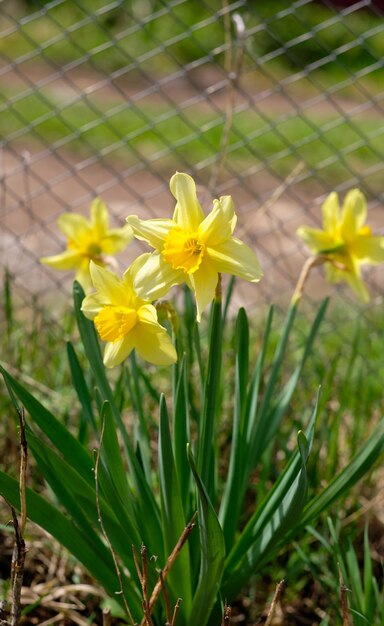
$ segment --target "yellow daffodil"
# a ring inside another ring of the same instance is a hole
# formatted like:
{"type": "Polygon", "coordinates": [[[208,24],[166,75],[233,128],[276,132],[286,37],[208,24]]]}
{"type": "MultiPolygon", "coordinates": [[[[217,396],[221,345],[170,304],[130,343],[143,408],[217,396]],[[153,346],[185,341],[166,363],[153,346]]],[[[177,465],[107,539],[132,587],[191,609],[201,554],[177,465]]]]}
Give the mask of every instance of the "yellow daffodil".
{"type": "Polygon", "coordinates": [[[188,175],[183,173],[177,173],[171,178],[170,189],[177,201],[172,219],[159,219],[141,220],[136,216],[128,216],[127,221],[137,238],[145,241],[155,249],[138,273],[135,280],[135,288],[138,294],[151,300],[163,297],[173,285],[186,282],[195,294],[197,306],[197,318],[200,322],[201,313],[213,298],[218,281],[218,273],[229,273],[255,283],[260,280],[262,273],[257,257],[243,242],[232,236],[237,221],[231,196],[224,196],[213,201],[213,209],[209,215],[205,217],[197,197],[194,180],[188,175]]]}
{"type": "Polygon", "coordinates": [[[369,295],[362,279],[361,272],[361,266],[365,264],[378,264],[384,262],[384,237],[373,236],[371,229],[365,222],[367,214],[367,207],[364,195],[357,189],[353,189],[346,195],[341,211],[339,204],[338,196],[334,191],[329,195],[322,206],[323,224],[323,230],[303,226],[298,229],[298,234],[304,241],[314,255],[323,257],[326,269],[327,277],[330,282],[346,281],[361,300],[368,301],[369,295]]]}
{"type": "Polygon", "coordinates": [[[106,367],[113,367],[121,363],[130,353],[134,349],[145,360],[158,365],[170,365],[177,360],[176,350],[167,332],[158,322],[156,309],[153,305],[137,296],[133,287],[133,283],[136,272],[140,269],[147,259],[148,253],[137,258],[133,264],[128,268],[121,279],[111,271],[90,261],[90,273],[96,292],[85,297],[82,306],[82,311],[86,317],[93,320],[100,337],[106,344],[104,354],[104,363],[106,367]]]}
{"type": "Polygon", "coordinates": [[[92,203],[90,209],[90,221],[82,215],[75,213],[63,213],[58,220],[59,227],[67,238],[67,249],[62,253],[53,256],[40,258],[42,263],[59,270],[76,270],[75,278],[81,284],[85,291],[89,290],[91,283],[89,268],[91,260],[100,265],[105,266],[107,259],[105,255],[112,255],[124,249],[133,237],[132,229],[127,225],[114,229],[109,229],[109,218],[107,208],[104,202],[97,198],[92,203]]]}

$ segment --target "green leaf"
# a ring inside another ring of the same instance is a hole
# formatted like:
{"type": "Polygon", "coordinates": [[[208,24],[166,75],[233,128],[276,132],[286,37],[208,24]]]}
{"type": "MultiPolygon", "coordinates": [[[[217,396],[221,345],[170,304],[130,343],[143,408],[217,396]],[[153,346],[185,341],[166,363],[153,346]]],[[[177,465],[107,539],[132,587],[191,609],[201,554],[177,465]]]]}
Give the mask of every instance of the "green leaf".
{"type": "Polygon", "coordinates": [[[358,480],[367,473],[384,452],[384,419],[382,419],[360,450],[351,461],[318,496],[315,496],[306,506],[303,512],[301,522],[301,526],[307,525],[316,518],[334,502],[347,493],[358,480]]]}
{"type": "Polygon", "coordinates": [[[134,425],[135,441],[140,450],[140,456],[143,464],[144,472],[148,482],[150,481],[151,472],[150,463],[150,441],[146,419],[143,408],[143,400],[139,380],[139,371],[136,360],[135,351],[131,352],[130,359],[133,385],[131,385],[132,395],[132,404],[138,418],[138,424],[137,421],[137,417],[134,425]]]}
{"type": "Polygon", "coordinates": [[[96,423],[93,412],[91,399],[82,369],[72,344],[68,341],[67,346],[67,354],[71,372],[72,382],[78,396],[82,409],[82,419],[79,434],[79,439],[82,443],[86,439],[85,434],[87,425],[91,426],[94,433],[97,431],[96,423]]]}
{"type": "MultiPolygon", "coordinates": [[[[158,455],[161,495],[163,532],[166,554],[170,555],[180,538],[186,526],[178,479],[173,455],[168,415],[164,396],[162,394],[160,401],[159,457],[158,455]]],[[[192,594],[192,581],[188,545],[184,545],[172,567],[168,580],[173,593],[173,605],[179,596],[183,599],[181,613],[187,616],[191,608],[192,594]]]]}
{"type": "Polygon", "coordinates": [[[21,403],[29,413],[33,420],[61,453],[67,461],[77,467],[88,483],[93,483],[93,467],[91,458],[83,447],[61,422],[25,389],[22,385],[0,366],[0,370],[8,387],[19,399],[21,403]]]}
{"type": "Polygon", "coordinates": [[[193,601],[191,612],[189,618],[189,624],[194,625],[205,626],[217,598],[223,571],[225,555],[225,545],[223,533],[215,511],[210,501],[204,485],[198,473],[190,446],[188,444],[188,458],[196,484],[198,492],[198,501],[200,544],[201,561],[199,578],[193,601]]]}
{"type": "Polygon", "coordinates": [[[173,445],[175,461],[183,506],[185,515],[190,515],[189,504],[191,489],[191,473],[187,455],[187,443],[190,438],[188,412],[188,388],[186,368],[187,364],[185,355],[183,355],[180,365],[174,401],[173,436],[173,445]]]}
{"type": "MultiPolygon", "coordinates": [[[[95,487],[90,487],[77,470],[57,455],[55,451],[46,445],[29,430],[27,434],[28,444],[45,478],[61,504],[68,512],[76,523],[93,542],[96,547],[101,542],[95,531],[95,527],[100,530],[99,518],[96,503],[96,496],[95,487]]],[[[102,512],[104,525],[110,539],[116,550],[123,558],[125,563],[134,571],[134,566],[131,545],[136,535],[130,536],[131,527],[124,524],[126,518],[118,519],[116,513],[107,504],[104,498],[100,497],[100,505],[102,512]]]]}
{"type": "Polygon", "coordinates": [[[214,425],[220,391],[221,365],[222,351],[222,328],[221,299],[215,299],[212,304],[209,333],[209,349],[208,362],[203,395],[203,405],[199,430],[197,454],[197,465],[202,481],[206,487],[209,494],[212,496],[214,488],[214,452],[213,448],[214,442],[214,425]]]}
{"type": "MultiPolygon", "coordinates": [[[[148,547],[156,545],[160,551],[162,544],[162,538],[160,516],[160,512],[151,487],[147,481],[140,464],[133,450],[131,442],[116,403],[106,375],[96,332],[93,323],[85,317],[81,311],[82,302],[85,294],[79,283],[74,282],[74,302],[76,319],[86,355],[94,374],[97,386],[103,399],[110,403],[112,414],[121,433],[123,441],[134,489],[139,494],[137,515],[142,519],[147,519],[146,523],[151,529],[152,540],[148,547]]],[[[158,555],[163,556],[162,552],[158,555]]]]}
{"type": "Polygon", "coordinates": [[[227,479],[222,499],[219,518],[222,524],[227,550],[229,551],[235,535],[243,499],[243,494],[241,490],[242,479],[246,470],[246,458],[244,458],[244,435],[246,428],[244,421],[247,396],[249,353],[249,331],[247,315],[242,307],[239,311],[236,323],[236,336],[235,397],[233,426],[232,431],[231,451],[227,479]]]}
{"type": "Polygon", "coordinates": [[[264,434],[264,447],[267,447],[280,426],[281,421],[289,406],[294,392],[298,383],[307,359],[312,351],[313,345],[327,308],[329,299],[325,299],[320,306],[305,343],[303,354],[299,364],[281,392],[277,395],[277,399],[272,403],[272,407],[267,413],[265,422],[266,426],[264,434]]]}
{"type": "Polygon", "coordinates": [[[73,287],[75,316],[86,355],[95,377],[96,383],[104,400],[108,400],[110,402],[113,414],[124,438],[127,439],[127,433],[114,399],[105,371],[98,339],[93,322],[85,317],[81,310],[82,302],[85,296],[84,292],[80,284],[75,281],[73,287]]]}
{"type": "Polygon", "coordinates": [[[130,538],[131,544],[139,545],[146,538],[144,534],[140,535],[137,529],[143,526],[135,519],[134,502],[134,497],[129,487],[127,479],[127,474],[123,462],[123,458],[117,436],[114,419],[112,415],[109,403],[105,402],[102,407],[101,412],[101,418],[104,425],[104,434],[101,449],[101,462],[99,465],[99,479],[105,499],[119,520],[120,526],[130,538]]]}
{"type": "MultiPolygon", "coordinates": [[[[94,546],[87,535],[73,523],[73,521],[39,495],[27,487],[26,491],[27,511],[29,519],[43,528],[49,533],[74,555],[103,586],[112,596],[120,589],[112,558],[107,548],[101,543],[100,552],[96,551],[94,546]]],[[[18,511],[20,508],[19,485],[17,481],[0,470],[0,492],[18,511]]]]}
{"type": "Polygon", "coordinates": [[[319,394],[305,436],[302,432],[298,432],[298,450],[291,458],[283,473],[253,514],[226,560],[224,588],[225,594],[228,599],[236,594],[246,582],[247,578],[260,568],[262,563],[274,553],[281,539],[285,537],[291,526],[295,526],[300,518],[300,512],[303,508],[306,495],[307,483],[306,462],[312,445],[314,434],[314,427],[317,414],[319,399],[319,394]]]}

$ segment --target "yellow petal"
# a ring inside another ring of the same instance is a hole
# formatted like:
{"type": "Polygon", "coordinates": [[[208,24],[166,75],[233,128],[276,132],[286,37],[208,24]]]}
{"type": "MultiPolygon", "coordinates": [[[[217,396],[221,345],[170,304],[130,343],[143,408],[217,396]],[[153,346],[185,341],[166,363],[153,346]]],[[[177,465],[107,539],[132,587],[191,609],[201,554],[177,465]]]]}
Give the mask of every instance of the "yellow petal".
{"type": "Polygon", "coordinates": [[[211,263],[217,272],[226,273],[231,274],[252,282],[258,282],[263,274],[258,260],[255,254],[248,246],[238,239],[233,238],[228,241],[211,248],[207,248],[207,255],[211,263]]]}
{"type": "Polygon", "coordinates": [[[150,301],[164,296],[172,286],[184,282],[185,278],[185,274],[183,270],[174,270],[171,265],[164,262],[162,254],[156,251],[152,253],[142,267],[138,271],[134,283],[134,289],[138,296],[150,301]]]}
{"type": "Polygon", "coordinates": [[[333,192],[328,195],[322,206],[323,224],[324,230],[332,234],[336,232],[338,226],[340,214],[338,195],[336,192],[333,192]]]}
{"type": "Polygon", "coordinates": [[[328,232],[304,226],[302,226],[297,231],[298,236],[304,241],[313,254],[320,254],[323,252],[332,250],[339,247],[344,244],[340,239],[336,239],[333,235],[328,232]]]}
{"type": "Polygon", "coordinates": [[[127,291],[126,287],[121,279],[115,274],[104,267],[102,267],[91,261],[90,264],[90,272],[93,285],[99,294],[105,304],[113,304],[123,306],[130,304],[129,299],[130,295],[127,291]]]}
{"type": "Polygon", "coordinates": [[[347,242],[351,242],[355,238],[359,231],[363,226],[365,222],[367,214],[367,207],[364,195],[358,190],[358,189],[354,189],[349,191],[345,198],[342,209],[341,222],[340,231],[343,239],[347,242]]]}
{"type": "Polygon", "coordinates": [[[92,282],[89,267],[89,259],[84,257],[83,256],[81,265],[78,269],[75,275],[75,280],[80,283],[85,293],[89,292],[92,288],[92,282]]]}
{"type": "Polygon", "coordinates": [[[130,290],[134,290],[134,281],[138,272],[144,265],[151,255],[150,252],[138,256],[129,266],[124,273],[123,278],[124,285],[130,290]]]}
{"type": "Polygon", "coordinates": [[[176,225],[171,219],[160,219],[140,220],[137,216],[133,215],[127,217],[126,220],[128,224],[132,229],[135,237],[146,242],[153,247],[159,250],[163,248],[164,241],[170,229],[176,225]]]}
{"type": "Polygon", "coordinates": [[[110,342],[106,344],[104,352],[103,360],[104,364],[107,368],[111,368],[118,365],[127,358],[134,347],[134,338],[133,333],[131,333],[122,339],[118,341],[114,342],[110,342]]]}
{"type": "Polygon", "coordinates": [[[129,244],[133,237],[133,230],[128,224],[123,227],[118,229],[114,229],[110,230],[106,236],[102,239],[101,244],[102,251],[107,254],[113,254],[118,252],[122,250],[129,244]]]}
{"type": "Polygon", "coordinates": [[[82,262],[82,255],[76,250],[68,250],[62,253],[48,257],[44,257],[40,258],[40,262],[53,268],[60,270],[73,270],[79,267],[82,262]]]}
{"type": "Polygon", "coordinates": [[[173,217],[176,224],[184,230],[196,232],[200,223],[204,220],[204,214],[197,198],[195,182],[192,177],[184,173],[177,173],[172,176],[170,183],[170,189],[172,193],[177,201],[173,217]]]}
{"type": "Polygon", "coordinates": [[[203,312],[213,299],[215,294],[215,290],[218,282],[218,271],[208,262],[203,262],[199,268],[195,273],[190,275],[190,281],[196,298],[197,316],[197,321],[201,322],[201,316],[203,312]]]}
{"type": "Polygon", "coordinates": [[[213,202],[214,206],[211,212],[203,221],[199,227],[198,234],[202,242],[209,246],[215,246],[231,238],[236,224],[237,218],[235,214],[234,205],[231,196],[223,196],[213,202]]]}
{"type": "Polygon", "coordinates": [[[140,322],[157,327],[159,325],[156,308],[151,304],[147,303],[139,308],[138,313],[138,317],[140,322]]]}
{"type": "Polygon", "coordinates": [[[366,263],[375,265],[377,264],[384,263],[384,237],[358,235],[350,247],[351,254],[357,258],[362,263],[366,263]]]}
{"type": "Polygon", "coordinates": [[[346,282],[360,300],[367,303],[370,299],[369,294],[363,281],[359,270],[357,267],[350,263],[348,269],[344,270],[334,267],[331,263],[326,263],[326,273],[328,281],[334,283],[346,282]]]}
{"type": "Polygon", "coordinates": [[[174,346],[168,334],[164,328],[158,324],[154,327],[152,324],[141,323],[136,326],[132,332],[136,351],[144,360],[157,365],[171,365],[177,361],[177,354],[174,346]]]}
{"type": "Polygon", "coordinates": [[[103,200],[99,198],[95,198],[92,202],[90,209],[91,220],[94,232],[98,240],[102,239],[107,233],[109,226],[109,218],[108,211],[106,205],[103,200]]]}
{"type": "Polygon", "coordinates": [[[60,229],[66,236],[70,240],[76,241],[79,237],[81,238],[85,232],[90,232],[91,228],[90,222],[83,216],[79,214],[75,213],[63,213],[58,219],[58,225],[60,229]]]}
{"type": "Polygon", "coordinates": [[[81,310],[85,316],[89,319],[93,319],[99,312],[103,307],[109,304],[109,301],[106,301],[105,294],[101,293],[93,293],[88,295],[84,298],[82,303],[81,310]]]}
{"type": "Polygon", "coordinates": [[[366,303],[369,302],[370,298],[369,294],[363,280],[360,276],[353,274],[346,274],[345,278],[350,287],[361,301],[366,303]]]}

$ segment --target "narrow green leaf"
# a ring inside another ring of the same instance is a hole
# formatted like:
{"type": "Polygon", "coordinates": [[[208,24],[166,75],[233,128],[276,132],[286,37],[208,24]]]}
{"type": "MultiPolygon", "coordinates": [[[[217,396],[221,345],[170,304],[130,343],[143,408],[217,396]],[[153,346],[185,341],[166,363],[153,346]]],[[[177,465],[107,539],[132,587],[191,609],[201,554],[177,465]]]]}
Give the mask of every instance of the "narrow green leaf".
{"type": "Polygon", "coordinates": [[[224,304],[223,311],[223,325],[225,326],[226,321],[234,290],[234,289],[236,282],[236,278],[235,276],[231,276],[229,281],[224,304]]]}
{"type": "Polygon", "coordinates": [[[374,576],[369,542],[368,523],[366,523],[364,531],[364,566],[363,571],[364,593],[364,609],[370,621],[373,621],[375,611],[374,590],[373,584],[374,576]]]}
{"type": "Polygon", "coordinates": [[[115,402],[113,394],[106,375],[98,339],[93,322],[85,317],[81,310],[82,302],[85,296],[83,289],[79,283],[75,280],[73,288],[75,316],[86,355],[95,377],[96,383],[104,400],[108,400],[110,402],[113,414],[120,429],[124,437],[127,438],[126,430],[115,402]]]}
{"type": "Polygon", "coordinates": [[[134,426],[135,442],[139,447],[145,475],[149,483],[150,480],[151,473],[150,462],[150,440],[147,425],[147,421],[144,414],[143,405],[143,400],[139,380],[139,373],[135,353],[133,350],[130,356],[130,360],[133,385],[131,387],[133,393],[132,404],[136,413],[138,420],[136,420],[134,426]]]}
{"type": "Polygon", "coordinates": [[[288,530],[297,524],[304,506],[307,493],[307,475],[305,463],[305,458],[301,454],[302,450],[306,454],[308,445],[303,434],[299,433],[298,440],[300,439],[299,447],[301,464],[300,470],[287,490],[280,494],[279,503],[268,522],[259,529],[258,537],[244,555],[239,555],[240,557],[233,572],[223,586],[224,595],[229,599],[235,597],[253,574],[260,570],[263,564],[275,554],[283,541],[288,530]]]}
{"type": "Polygon", "coordinates": [[[150,485],[147,481],[141,466],[135,454],[122,418],[117,406],[105,372],[97,335],[93,323],[85,317],[81,311],[82,302],[85,294],[79,283],[75,281],[73,289],[74,295],[74,305],[76,318],[86,355],[94,374],[97,386],[103,399],[110,403],[112,413],[121,433],[129,466],[131,477],[135,491],[140,494],[140,498],[137,502],[139,507],[137,513],[142,519],[146,519],[152,530],[152,544],[162,547],[162,538],[160,516],[160,512],[150,485]]]}
{"type": "Polygon", "coordinates": [[[102,407],[101,416],[102,423],[104,423],[104,433],[101,452],[101,462],[99,466],[99,474],[100,482],[106,502],[108,503],[120,522],[121,527],[125,529],[124,532],[131,538],[131,542],[138,546],[145,537],[137,532],[137,528],[141,526],[135,519],[134,504],[134,497],[129,487],[126,470],[123,463],[123,458],[117,436],[114,419],[112,415],[109,403],[105,402],[102,407]]]}
{"type": "MultiPolygon", "coordinates": [[[[28,431],[27,436],[28,444],[45,478],[60,502],[66,509],[76,523],[92,541],[95,546],[99,545],[100,540],[94,529],[100,529],[96,501],[95,487],[91,488],[76,469],[61,458],[38,438],[28,431]]],[[[132,530],[130,526],[124,524],[125,518],[118,520],[116,513],[106,503],[104,498],[100,498],[100,505],[102,510],[104,525],[107,530],[110,539],[116,550],[122,557],[127,565],[134,571],[133,556],[131,546],[137,534],[131,535],[132,530]]]]}
{"type": "Polygon", "coordinates": [[[173,438],[173,445],[175,461],[180,488],[182,502],[185,515],[189,515],[191,512],[189,508],[189,504],[191,489],[191,473],[187,455],[187,443],[190,438],[188,412],[188,387],[186,367],[187,367],[186,356],[183,355],[180,365],[174,401],[173,438]]]}
{"type": "Polygon", "coordinates": [[[276,543],[278,532],[282,533],[291,521],[290,515],[295,516],[299,508],[295,512],[296,507],[302,506],[302,499],[305,495],[306,485],[306,475],[305,464],[313,442],[315,424],[319,400],[319,394],[304,438],[303,432],[298,434],[298,449],[291,458],[283,473],[253,514],[226,560],[225,574],[228,578],[228,594],[231,587],[238,589],[237,584],[241,580],[237,573],[241,569],[239,563],[248,558],[244,555],[248,555],[253,548],[255,560],[257,555],[262,556],[266,552],[268,531],[273,534],[273,529],[276,528],[276,543]]]}
{"type": "Polygon", "coordinates": [[[67,353],[71,374],[72,382],[82,407],[82,419],[81,423],[82,427],[80,430],[79,441],[84,442],[86,438],[85,433],[87,425],[91,427],[94,433],[97,431],[96,423],[93,412],[91,399],[82,369],[72,344],[68,341],[67,346],[67,353]]]}
{"type": "Polygon", "coordinates": [[[19,399],[21,403],[28,412],[33,420],[61,453],[67,461],[76,466],[89,483],[93,483],[92,464],[92,459],[83,447],[61,422],[25,389],[22,385],[0,366],[0,370],[8,387],[19,399]]]}
{"type": "MultiPolygon", "coordinates": [[[[158,458],[161,494],[163,532],[166,554],[169,556],[176,545],[185,528],[186,524],[180,492],[179,482],[173,455],[168,414],[164,396],[162,395],[160,401],[159,454],[158,458]]],[[[188,615],[191,607],[192,595],[192,581],[188,545],[185,545],[179,554],[168,577],[169,584],[173,593],[172,603],[176,603],[178,596],[183,599],[181,610],[181,614],[188,615]]]]}
{"type": "Polygon", "coordinates": [[[247,396],[249,353],[249,330],[247,316],[245,310],[240,308],[236,322],[236,338],[235,392],[234,415],[232,432],[231,451],[226,486],[223,494],[219,516],[223,529],[227,551],[230,550],[236,531],[243,499],[241,488],[242,478],[246,470],[245,446],[244,436],[247,425],[244,421],[247,396]]]}
{"type": "Polygon", "coordinates": [[[198,470],[202,481],[206,487],[209,494],[213,496],[214,482],[214,451],[213,446],[214,426],[220,389],[222,346],[222,328],[221,299],[216,298],[212,304],[209,333],[209,349],[208,362],[203,397],[203,405],[198,440],[197,463],[198,470]]]}
{"type": "Polygon", "coordinates": [[[294,392],[298,383],[307,359],[312,351],[313,345],[327,308],[329,299],[325,299],[321,304],[318,310],[306,341],[301,361],[288,381],[281,392],[275,396],[277,396],[273,403],[271,408],[267,414],[265,422],[266,426],[264,437],[264,446],[267,447],[279,428],[281,421],[289,406],[294,392]]]}
{"type": "MultiPolygon", "coordinates": [[[[112,558],[107,548],[101,543],[100,554],[86,536],[70,519],[42,497],[27,487],[26,492],[28,518],[43,528],[49,533],[74,555],[103,586],[112,596],[120,589],[112,558]]],[[[0,470],[0,492],[18,511],[20,508],[19,485],[17,481],[0,470]]]]}
{"type": "Polygon", "coordinates": [[[365,475],[384,452],[384,419],[382,419],[360,450],[351,461],[318,496],[315,496],[306,506],[303,512],[301,522],[301,526],[307,525],[316,518],[334,502],[350,490],[353,485],[363,476],[365,475]]]}
{"type": "Polygon", "coordinates": [[[198,473],[190,446],[188,446],[188,458],[196,484],[198,492],[200,545],[201,561],[199,578],[192,605],[189,621],[191,625],[205,626],[209,618],[210,613],[216,601],[222,576],[225,556],[225,545],[223,533],[217,516],[211,503],[204,485],[198,473]]]}

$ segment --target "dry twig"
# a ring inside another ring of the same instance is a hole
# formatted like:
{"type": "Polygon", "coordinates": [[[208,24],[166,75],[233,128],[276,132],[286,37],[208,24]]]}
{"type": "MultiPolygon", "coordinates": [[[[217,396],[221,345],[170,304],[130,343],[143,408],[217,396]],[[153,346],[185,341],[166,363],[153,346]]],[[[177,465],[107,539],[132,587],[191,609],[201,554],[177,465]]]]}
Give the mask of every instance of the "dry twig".
{"type": "Polygon", "coordinates": [[[284,586],[285,581],[281,580],[277,585],[276,588],[268,613],[267,618],[265,624],[265,626],[271,626],[272,620],[276,607],[284,586]]]}
{"type": "Polygon", "coordinates": [[[231,617],[232,611],[230,606],[225,602],[224,609],[223,617],[222,621],[221,626],[230,626],[231,621],[231,617]]]}
{"type": "Polygon", "coordinates": [[[11,510],[13,527],[15,532],[15,539],[12,557],[11,572],[11,599],[10,626],[17,626],[19,622],[21,613],[21,592],[24,574],[26,547],[23,536],[26,524],[27,515],[26,502],[26,478],[28,459],[28,451],[25,433],[25,417],[23,408],[17,408],[20,428],[20,461],[19,484],[20,506],[20,521],[18,518],[15,509],[10,503],[6,501],[11,510]]]}
{"type": "Polygon", "coordinates": [[[347,592],[348,594],[348,588],[345,586],[342,575],[340,565],[338,564],[339,573],[340,595],[341,606],[342,618],[342,626],[350,626],[349,610],[347,592]]]}
{"type": "Polygon", "coordinates": [[[140,582],[142,590],[143,599],[142,603],[144,615],[142,622],[144,624],[147,626],[153,626],[151,618],[151,612],[149,607],[148,584],[148,572],[147,549],[143,543],[140,550],[141,560],[141,569],[137,557],[136,549],[134,545],[132,545],[133,556],[135,565],[140,582]]]}
{"type": "Polygon", "coordinates": [[[178,598],[178,599],[175,605],[172,618],[171,626],[175,626],[176,625],[176,621],[179,609],[180,608],[181,598],[178,598]]]}
{"type": "MultiPolygon", "coordinates": [[[[149,602],[149,614],[151,615],[162,588],[161,575],[163,579],[163,584],[173,564],[192,531],[195,526],[195,521],[198,513],[195,513],[191,520],[184,529],[176,545],[168,558],[164,567],[159,575],[159,579],[154,588],[149,602]]],[[[146,626],[145,616],[141,622],[140,626],[146,626]]],[[[177,610],[179,608],[177,602],[177,610]]]]}

